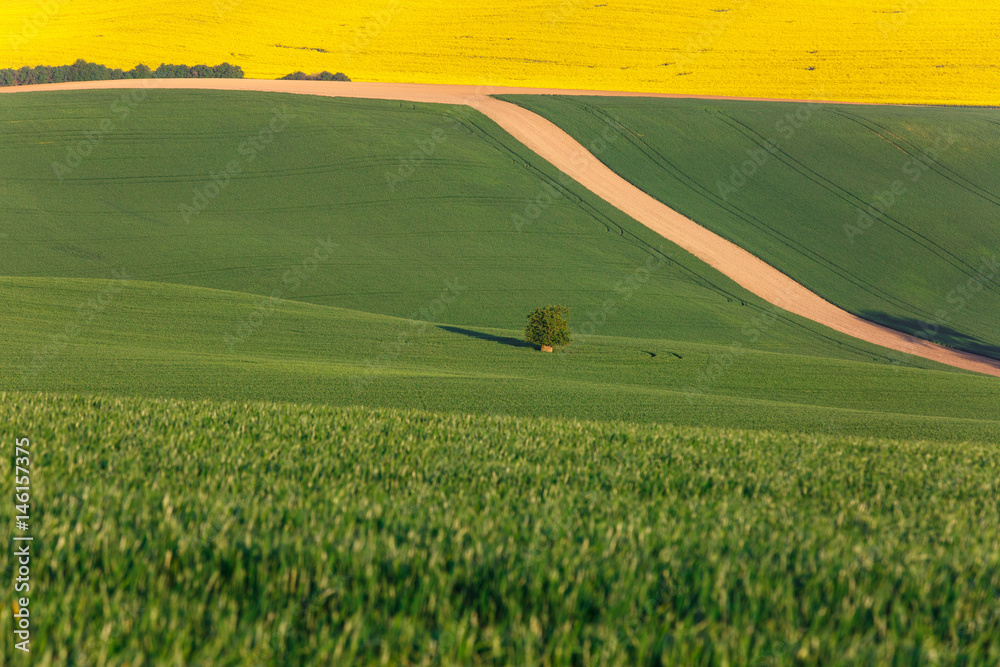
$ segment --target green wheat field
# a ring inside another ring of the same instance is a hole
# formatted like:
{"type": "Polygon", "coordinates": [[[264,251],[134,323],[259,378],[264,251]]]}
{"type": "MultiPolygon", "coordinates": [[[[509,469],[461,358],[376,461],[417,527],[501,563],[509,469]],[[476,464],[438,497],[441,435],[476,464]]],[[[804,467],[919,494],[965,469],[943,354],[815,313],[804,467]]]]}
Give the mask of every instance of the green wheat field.
{"type": "MultiPolygon", "coordinates": [[[[0,605],[3,665],[490,665],[613,666],[1000,665],[1000,387],[995,379],[875,347],[776,309],[566,178],[479,113],[461,107],[270,94],[156,90],[48,92],[0,96],[0,443],[31,438],[32,650],[30,661],[15,657],[13,604],[0,605]],[[522,341],[526,313],[549,303],[569,307],[573,344],[546,355],[522,341]]],[[[1000,179],[996,167],[998,110],[817,106],[789,137],[782,122],[798,105],[679,100],[516,97],[587,144],[611,125],[617,132],[600,159],[651,195],[737,243],[846,310],[952,347],[1000,359],[1000,236],[1000,179]],[[762,150],[768,155],[738,187],[730,170],[762,150]],[[898,180],[908,189],[872,216],[878,195],[898,180]],[[932,163],[920,160],[939,135],[955,138],[932,163]]],[[[12,549],[0,551],[0,565],[11,578],[18,567],[12,549]]],[[[14,478],[13,454],[0,457],[0,476],[14,478]]],[[[13,503],[0,504],[0,523],[14,525],[13,503]]]]}

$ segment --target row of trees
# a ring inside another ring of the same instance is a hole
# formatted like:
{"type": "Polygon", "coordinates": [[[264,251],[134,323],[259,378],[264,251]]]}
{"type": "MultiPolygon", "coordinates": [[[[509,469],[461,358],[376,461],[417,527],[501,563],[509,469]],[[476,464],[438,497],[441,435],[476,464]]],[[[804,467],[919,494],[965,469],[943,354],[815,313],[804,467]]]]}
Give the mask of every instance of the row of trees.
{"type": "Polygon", "coordinates": [[[240,67],[225,63],[216,66],[198,65],[194,66],[161,64],[155,71],[142,63],[131,70],[111,69],[105,66],[80,59],[71,65],[51,67],[45,66],[0,69],[0,86],[12,86],[85,81],[131,79],[168,78],[244,78],[244,72],[240,67]]]}
{"type": "Polygon", "coordinates": [[[351,79],[344,74],[339,72],[335,74],[326,71],[316,74],[308,75],[301,71],[297,71],[280,78],[283,80],[301,80],[324,81],[351,81],[351,79]]]}
{"type": "MultiPolygon", "coordinates": [[[[86,81],[133,79],[168,78],[234,78],[241,79],[245,76],[241,67],[225,63],[216,66],[198,65],[194,66],[161,64],[155,71],[142,63],[130,70],[114,69],[80,59],[71,65],[51,67],[45,66],[0,69],[0,86],[11,86],[86,81]]],[[[310,75],[299,71],[283,76],[282,80],[345,81],[351,81],[349,77],[339,72],[335,74],[327,71],[310,75]]]]}

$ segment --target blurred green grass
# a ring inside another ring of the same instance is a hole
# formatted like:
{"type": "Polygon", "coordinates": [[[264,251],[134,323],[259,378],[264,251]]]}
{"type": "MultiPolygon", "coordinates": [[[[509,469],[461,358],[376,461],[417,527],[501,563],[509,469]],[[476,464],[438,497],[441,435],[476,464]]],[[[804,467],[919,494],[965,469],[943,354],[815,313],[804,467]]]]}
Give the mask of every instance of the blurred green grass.
{"type": "MultiPolygon", "coordinates": [[[[534,664],[701,665],[997,664],[1000,632],[1000,452],[995,445],[949,444],[589,422],[263,403],[127,399],[0,393],[0,441],[32,438],[32,665],[534,664]]],[[[11,607],[0,606],[0,646],[12,656],[11,607]]],[[[0,456],[0,475],[10,478],[12,459],[0,456]]],[[[0,565],[10,573],[12,552],[3,550],[0,565]]],[[[0,521],[13,521],[11,505],[4,503],[0,521]]]]}

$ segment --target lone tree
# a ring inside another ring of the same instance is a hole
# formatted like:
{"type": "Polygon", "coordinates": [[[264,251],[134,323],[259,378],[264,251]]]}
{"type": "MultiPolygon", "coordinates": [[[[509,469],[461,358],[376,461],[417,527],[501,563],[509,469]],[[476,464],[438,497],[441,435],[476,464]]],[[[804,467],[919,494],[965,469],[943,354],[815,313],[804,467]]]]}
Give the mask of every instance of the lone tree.
{"type": "Polygon", "coordinates": [[[548,306],[537,308],[528,315],[528,322],[525,328],[525,338],[527,342],[540,346],[542,352],[553,352],[553,345],[565,345],[570,343],[571,339],[568,320],[568,308],[560,306],[548,306]]]}

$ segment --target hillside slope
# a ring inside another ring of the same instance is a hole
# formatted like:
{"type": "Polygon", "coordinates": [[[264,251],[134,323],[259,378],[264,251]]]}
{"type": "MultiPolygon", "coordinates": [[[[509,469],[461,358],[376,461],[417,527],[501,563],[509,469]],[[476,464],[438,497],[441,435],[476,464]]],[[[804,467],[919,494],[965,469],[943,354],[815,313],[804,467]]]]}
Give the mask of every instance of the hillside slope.
{"type": "Polygon", "coordinates": [[[598,156],[608,166],[647,193],[764,260],[823,297],[860,317],[958,349],[1000,359],[1000,340],[994,314],[1000,310],[1000,227],[994,224],[1000,214],[1000,176],[992,165],[998,146],[1000,112],[930,108],[856,107],[695,100],[511,97],[513,101],[543,115],[577,138],[589,138],[612,121],[624,140],[612,143],[598,156]]]}
{"type": "Polygon", "coordinates": [[[960,372],[916,359],[886,360],[862,349],[842,347],[835,340],[809,339],[772,318],[755,324],[759,338],[787,351],[766,351],[751,342],[716,344],[646,337],[592,336],[579,339],[562,354],[543,355],[520,341],[521,331],[415,321],[286,300],[262,300],[256,296],[203,288],[132,281],[53,278],[0,278],[0,299],[5,311],[4,337],[0,338],[0,387],[7,390],[250,401],[284,401],[346,406],[359,405],[528,416],[552,416],[943,440],[1000,441],[1000,399],[994,378],[960,372]],[[809,354],[794,350],[808,342],[809,354]]]}
{"type": "Polygon", "coordinates": [[[77,91],[0,97],[0,118],[9,128],[2,187],[11,205],[0,213],[7,251],[0,259],[10,320],[4,368],[5,388],[165,396],[267,399],[617,419],[988,440],[995,434],[995,384],[848,338],[768,305],[570,181],[473,110],[437,105],[204,91],[77,91]],[[567,354],[548,358],[518,346],[519,329],[529,308],[554,301],[569,305],[577,341],[567,354]],[[122,107],[130,110],[99,135],[87,134],[122,107]],[[82,141],[93,144],[77,163],[82,141]],[[112,320],[91,329],[107,311],[112,320]]]}
{"type": "MultiPolygon", "coordinates": [[[[0,275],[110,279],[121,268],[133,279],[208,287],[406,317],[420,317],[444,294],[457,293],[434,316],[450,323],[519,328],[526,313],[541,302],[556,301],[572,308],[577,332],[728,343],[743,340],[742,327],[772,308],[571,181],[482,116],[465,107],[249,93],[135,90],[0,95],[0,122],[7,126],[6,150],[0,153],[0,188],[7,205],[0,212],[0,233],[6,233],[0,275]],[[108,117],[112,127],[94,135],[108,117]]],[[[826,330],[811,328],[796,344],[755,341],[763,349],[806,351],[826,330]]],[[[801,330],[801,321],[779,314],[779,327],[801,330]]]]}

